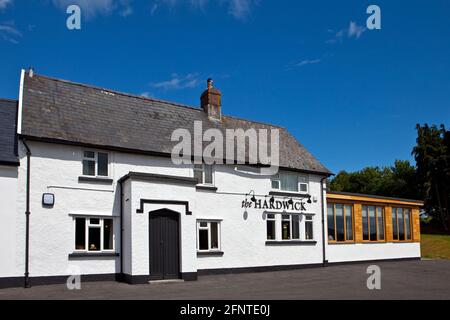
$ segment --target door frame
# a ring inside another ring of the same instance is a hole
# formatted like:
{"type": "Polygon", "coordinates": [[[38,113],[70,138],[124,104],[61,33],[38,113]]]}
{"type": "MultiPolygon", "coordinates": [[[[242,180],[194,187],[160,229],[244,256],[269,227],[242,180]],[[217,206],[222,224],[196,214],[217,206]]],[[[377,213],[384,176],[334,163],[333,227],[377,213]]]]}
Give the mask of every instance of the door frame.
{"type": "Polygon", "coordinates": [[[182,244],[181,238],[182,240],[181,233],[181,213],[167,208],[161,208],[149,212],[148,219],[148,240],[149,248],[148,246],[149,261],[148,265],[149,275],[149,280],[164,280],[164,274],[162,279],[151,274],[151,247],[152,249],[151,243],[150,226],[150,222],[152,215],[157,214],[162,212],[171,214],[175,216],[177,220],[178,234],[178,274],[177,278],[181,280],[182,273],[181,269],[182,263],[182,249],[181,242],[182,244]]]}

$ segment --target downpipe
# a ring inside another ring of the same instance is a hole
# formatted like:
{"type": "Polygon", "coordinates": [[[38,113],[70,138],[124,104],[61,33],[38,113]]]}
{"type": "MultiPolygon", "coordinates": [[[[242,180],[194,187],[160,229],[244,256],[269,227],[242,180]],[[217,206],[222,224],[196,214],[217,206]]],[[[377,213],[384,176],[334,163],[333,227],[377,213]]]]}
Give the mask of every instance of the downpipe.
{"type": "Polygon", "coordinates": [[[26,190],[26,209],[25,213],[26,219],[25,244],[25,263],[24,284],[24,288],[30,288],[29,271],[29,244],[30,222],[30,182],[31,160],[31,151],[24,138],[22,141],[26,149],[27,163],[27,167],[26,190]]]}

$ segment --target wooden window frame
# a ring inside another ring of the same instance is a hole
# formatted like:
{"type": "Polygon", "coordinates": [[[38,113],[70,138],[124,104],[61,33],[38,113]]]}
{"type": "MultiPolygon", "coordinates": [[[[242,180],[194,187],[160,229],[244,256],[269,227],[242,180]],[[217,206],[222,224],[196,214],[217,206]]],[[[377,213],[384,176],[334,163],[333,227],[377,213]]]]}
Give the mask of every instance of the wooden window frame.
{"type": "MultiPolygon", "coordinates": [[[[328,243],[331,244],[351,244],[356,243],[355,238],[355,214],[354,203],[341,201],[330,201],[327,203],[333,205],[333,210],[334,228],[335,232],[334,237],[335,240],[329,240],[328,238],[328,243]],[[342,205],[343,207],[344,225],[344,240],[342,241],[338,241],[337,239],[336,216],[336,205],[342,205]],[[352,218],[352,240],[347,240],[347,233],[346,212],[345,207],[349,205],[352,209],[351,220],[352,218]]],[[[327,231],[328,229],[328,220],[327,222],[327,231]]],[[[327,213],[327,218],[328,216],[328,211],[327,213]]]]}
{"type": "Polygon", "coordinates": [[[406,215],[404,214],[403,215],[403,229],[405,236],[405,240],[400,240],[399,237],[400,233],[398,231],[397,238],[396,240],[394,237],[394,224],[392,224],[392,242],[401,243],[409,243],[414,242],[413,237],[413,209],[412,207],[404,206],[398,206],[394,207],[395,206],[391,207],[391,215],[390,219],[392,220],[392,214],[395,212],[397,227],[398,225],[398,216],[397,209],[402,209],[404,213],[405,212],[405,210],[409,210],[409,214],[410,216],[409,220],[410,232],[410,239],[406,239],[406,226],[405,219],[406,215]]]}
{"type": "Polygon", "coordinates": [[[362,242],[365,243],[385,243],[387,242],[386,237],[386,205],[377,203],[361,203],[361,220],[362,238],[362,242]],[[375,209],[375,225],[377,237],[377,240],[370,240],[370,232],[371,228],[370,223],[370,217],[369,212],[367,209],[368,217],[367,215],[368,221],[368,232],[369,240],[364,240],[364,231],[363,227],[364,223],[363,221],[364,217],[363,215],[364,207],[374,207],[375,209]],[[378,212],[377,208],[381,208],[382,210],[383,232],[384,230],[384,239],[382,240],[379,239],[378,228],[378,212]]]}

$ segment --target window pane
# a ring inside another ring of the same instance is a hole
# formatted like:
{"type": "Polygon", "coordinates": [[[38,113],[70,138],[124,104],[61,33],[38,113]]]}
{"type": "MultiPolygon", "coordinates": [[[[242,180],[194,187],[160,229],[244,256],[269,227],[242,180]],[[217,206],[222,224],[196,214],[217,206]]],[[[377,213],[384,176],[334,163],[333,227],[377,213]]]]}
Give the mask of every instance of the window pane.
{"type": "Polygon", "coordinates": [[[300,186],[300,191],[303,192],[307,192],[308,190],[308,188],[307,184],[303,183],[302,183],[298,186],[300,186]]]}
{"type": "Polygon", "coordinates": [[[313,222],[311,221],[306,221],[305,224],[305,239],[308,240],[312,240],[314,239],[313,232],[313,222]]]}
{"type": "Polygon", "coordinates": [[[268,220],[267,223],[267,239],[270,240],[275,240],[275,221],[271,220],[268,220]]]}
{"type": "Polygon", "coordinates": [[[411,240],[411,213],[409,209],[405,210],[405,220],[406,238],[407,240],[411,240]]]}
{"type": "Polygon", "coordinates": [[[337,241],[343,241],[345,240],[344,229],[344,218],[343,205],[341,204],[336,204],[336,223],[337,237],[337,241]]]}
{"type": "Polygon", "coordinates": [[[199,249],[202,250],[209,250],[208,241],[208,230],[204,229],[200,229],[199,232],[199,249]]]}
{"type": "Polygon", "coordinates": [[[280,182],[277,180],[272,180],[271,185],[272,189],[278,189],[276,190],[280,189],[280,182]]]}
{"type": "Polygon", "coordinates": [[[300,220],[298,215],[293,215],[292,218],[292,239],[300,239],[299,223],[300,221],[298,220],[300,220]]]}
{"type": "Polygon", "coordinates": [[[392,222],[393,234],[393,238],[394,240],[398,240],[398,227],[396,215],[397,210],[396,208],[392,208],[392,222]]]}
{"type": "Polygon", "coordinates": [[[284,220],[282,222],[282,240],[289,240],[291,239],[290,232],[290,221],[284,220]]]}
{"type": "Polygon", "coordinates": [[[94,159],[95,157],[95,152],[91,151],[84,151],[84,157],[86,158],[90,158],[94,159]]]}
{"type": "Polygon", "coordinates": [[[202,184],[203,182],[203,171],[201,170],[194,170],[194,178],[196,179],[198,184],[202,184]]]}
{"type": "Polygon", "coordinates": [[[376,207],[377,211],[378,227],[378,239],[380,240],[384,240],[385,237],[384,236],[385,233],[384,228],[383,209],[379,207],[376,207]]]}
{"type": "Polygon", "coordinates": [[[100,235],[101,231],[100,228],[96,227],[90,227],[89,230],[88,238],[89,244],[89,251],[99,251],[101,250],[100,243],[100,235]]]}
{"type": "Polygon", "coordinates": [[[211,249],[218,249],[219,247],[218,227],[218,223],[216,222],[211,222],[211,249]]]}
{"type": "Polygon", "coordinates": [[[108,154],[106,153],[98,153],[98,175],[101,176],[108,176],[108,154]]]}
{"type": "Polygon", "coordinates": [[[328,233],[328,240],[334,241],[335,239],[335,233],[334,218],[334,214],[333,209],[334,211],[334,205],[332,204],[328,204],[327,207],[327,215],[328,233]]]}
{"type": "Polygon", "coordinates": [[[103,239],[104,250],[112,250],[113,248],[113,220],[111,219],[104,219],[104,241],[103,239]]]}
{"type": "Polygon", "coordinates": [[[346,240],[353,240],[353,230],[352,225],[353,227],[352,216],[352,206],[345,206],[346,228],[346,240]]]}
{"type": "Polygon", "coordinates": [[[212,170],[212,166],[210,165],[204,165],[204,171],[205,179],[204,183],[207,184],[211,184],[213,183],[212,170]]]}
{"type": "Polygon", "coordinates": [[[208,223],[206,222],[200,222],[200,227],[202,227],[206,228],[208,225],[208,223]]]}
{"type": "Polygon", "coordinates": [[[100,223],[100,219],[98,218],[90,218],[90,224],[92,224],[99,225],[100,223]]]}
{"type": "Polygon", "coordinates": [[[76,218],[75,229],[75,249],[78,250],[85,250],[85,228],[86,220],[83,218],[76,218]]]}
{"type": "Polygon", "coordinates": [[[376,219],[375,212],[375,208],[374,206],[370,206],[368,207],[369,213],[369,218],[370,236],[370,241],[377,241],[376,219]]]}
{"type": "Polygon", "coordinates": [[[362,209],[363,228],[363,240],[369,240],[369,235],[368,218],[368,208],[367,206],[363,206],[362,209]]]}
{"type": "Polygon", "coordinates": [[[281,182],[281,189],[285,191],[297,192],[298,190],[298,178],[296,175],[286,174],[280,174],[281,182]]]}
{"type": "Polygon", "coordinates": [[[275,219],[275,215],[273,214],[267,214],[267,219],[275,219]]]}
{"type": "Polygon", "coordinates": [[[403,210],[402,208],[398,208],[397,210],[398,218],[398,227],[399,239],[400,241],[405,240],[404,224],[404,220],[403,210]]]}
{"type": "Polygon", "coordinates": [[[90,176],[94,176],[95,174],[95,161],[89,160],[83,160],[83,175],[90,176]]]}

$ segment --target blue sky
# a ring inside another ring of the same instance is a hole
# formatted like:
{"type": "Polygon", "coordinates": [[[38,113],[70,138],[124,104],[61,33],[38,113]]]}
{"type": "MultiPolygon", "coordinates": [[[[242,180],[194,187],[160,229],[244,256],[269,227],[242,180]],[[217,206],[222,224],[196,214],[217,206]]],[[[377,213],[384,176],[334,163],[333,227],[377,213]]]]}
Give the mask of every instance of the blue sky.
{"type": "Polygon", "coordinates": [[[412,159],[410,154],[415,141],[415,123],[450,123],[450,2],[446,0],[416,1],[393,0],[368,2],[359,0],[335,1],[195,0],[0,0],[0,97],[17,98],[20,69],[33,66],[37,73],[136,94],[149,96],[197,106],[207,78],[212,76],[223,94],[223,110],[224,114],[280,125],[287,128],[323,163],[334,172],[341,170],[357,170],[367,166],[392,164],[395,159],[412,159]],[[82,11],[82,30],[70,31],[66,28],[67,4],[80,4],[82,11]],[[366,29],[366,9],[371,3],[381,7],[382,30],[366,29]]]}

